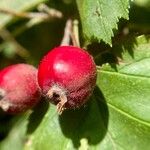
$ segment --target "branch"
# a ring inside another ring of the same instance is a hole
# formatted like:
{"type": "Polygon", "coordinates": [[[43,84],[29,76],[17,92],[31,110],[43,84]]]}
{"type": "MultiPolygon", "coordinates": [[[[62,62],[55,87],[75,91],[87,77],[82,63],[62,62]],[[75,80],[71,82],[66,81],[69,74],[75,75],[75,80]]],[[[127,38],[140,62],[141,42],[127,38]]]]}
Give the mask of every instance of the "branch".
{"type": "Polygon", "coordinates": [[[69,45],[70,43],[70,38],[72,30],[72,20],[68,19],[70,20],[67,20],[66,25],[64,31],[64,35],[62,41],[60,45],[62,46],[65,45],[69,45]]]}
{"type": "Polygon", "coordinates": [[[46,5],[44,4],[40,4],[42,5],[39,5],[38,9],[43,12],[17,12],[14,10],[4,8],[0,8],[0,13],[2,13],[10,15],[17,17],[25,18],[29,19],[40,18],[38,19],[48,20],[54,18],[62,18],[63,16],[61,12],[55,9],[50,8],[46,5]]]}
{"type": "Polygon", "coordinates": [[[24,57],[28,57],[29,56],[29,52],[23,47],[18,43],[8,30],[4,28],[3,27],[0,31],[0,35],[1,37],[4,41],[12,43],[15,47],[15,51],[19,56],[24,57]]]}

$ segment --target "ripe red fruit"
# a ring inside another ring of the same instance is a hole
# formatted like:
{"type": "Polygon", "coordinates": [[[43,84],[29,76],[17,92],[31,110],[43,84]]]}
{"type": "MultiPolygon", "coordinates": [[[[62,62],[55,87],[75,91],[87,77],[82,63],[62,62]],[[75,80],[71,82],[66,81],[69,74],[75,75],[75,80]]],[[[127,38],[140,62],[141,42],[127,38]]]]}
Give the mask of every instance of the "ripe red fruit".
{"type": "Polygon", "coordinates": [[[40,95],[41,95],[38,84],[37,79],[37,69],[30,65],[24,64],[17,64],[15,65],[14,65],[7,67],[0,71],[0,107],[6,112],[7,112],[11,114],[15,114],[23,112],[37,104],[40,99],[40,95]]]}
{"type": "Polygon", "coordinates": [[[94,62],[92,57],[85,51],[80,48],[75,47],[71,46],[61,46],[56,48],[55,48],[46,55],[42,60],[39,66],[38,73],[38,81],[39,85],[41,88],[43,93],[48,97],[51,102],[57,105],[57,110],[60,115],[64,109],[67,108],[75,108],[79,107],[85,103],[89,97],[91,95],[96,83],[96,66],[94,62]]]}

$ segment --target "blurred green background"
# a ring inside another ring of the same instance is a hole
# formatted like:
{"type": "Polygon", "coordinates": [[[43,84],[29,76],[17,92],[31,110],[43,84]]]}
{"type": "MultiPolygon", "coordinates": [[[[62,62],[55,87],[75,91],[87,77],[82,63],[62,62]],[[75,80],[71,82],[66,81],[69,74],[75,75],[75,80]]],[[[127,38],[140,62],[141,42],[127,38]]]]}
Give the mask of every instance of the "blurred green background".
{"type": "MultiPolygon", "coordinates": [[[[22,0],[0,0],[0,8],[6,6],[8,10],[14,10],[19,13],[24,11],[29,12],[38,12],[38,7],[40,3],[44,2],[49,8],[53,8],[62,12],[63,16],[62,18],[55,18],[44,21],[44,20],[36,23],[32,22],[36,20],[29,19],[20,17],[15,17],[11,15],[0,12],[0,69],[4,68],[4,67],[12,64],[21,63],[28,63],[33,65],[37,67],[39,63],[41,58],[51,49],[59,45],[61,42],[63,36],[65,24],[67,19],[71,18],[72,19],[76,19],[80,20],[77,7],[75,0],[31,0],[27,0],[27,3],[22,0]]],[[[121,33],[130,31],[130,35],[135,35],[150,34],[150,0],[135,0],[130,3],[130,8],[129,21],[123,20],[119,21],[119,27],[118,31],[115,31],[116,35],[113,39],[114,43],[121,33]]],[[[4,114],[3,112],[0,112],[0,141],[2,142],[7,136],[10,130],[13,126],[16,121],[19,117],[12,120],[12,116],[4,114]]],[[[111,49],[109,46],[102,42],[100,46],[99,43],[93,43],[90,45],[86,46],[90,53],[95,57],[102,51],[106,49],[111,49]]],[[[103,64],[105,62],[109,62],[108,58],[114,59],[109,55],[103,55],[103,57],[99,64],[103,64]]],[[[81,23],[80,25],[80,33],[81,47],[85,45],[86,41],[83,39],[81,23]]],[[[20,124],[16,126],[22,126],[20,124]]]]}

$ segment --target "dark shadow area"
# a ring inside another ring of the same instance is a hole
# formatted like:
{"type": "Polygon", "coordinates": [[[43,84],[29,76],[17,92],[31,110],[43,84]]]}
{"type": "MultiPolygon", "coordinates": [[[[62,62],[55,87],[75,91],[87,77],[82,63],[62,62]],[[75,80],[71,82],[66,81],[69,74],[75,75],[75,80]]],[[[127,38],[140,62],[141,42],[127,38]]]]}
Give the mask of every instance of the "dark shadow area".
{"type": "Polygon", "coordinates": [[[0,109],[0,141],[1,141],[7,136],[10,129],[11,128],[10,123],[11,120],[13,116],[11,115],[6,114],[5,112],[0,109]]]}
{"type": "Polygon", "coordinates": [[[42,99],[40,103],[35,107],[32,113],[29,118],[29,121],[27,127],[27,134],[32,134],[36,129],[39,125],[44,117],[44,116],[48,109],[49,105],[49,103],[44,99],[42,99]]]}
{"type": "Polygon", "coordinates": [[[135,32],[137,32],[141,34],[149,34],[150,32],[150,27],[149,29],[150,23],[150,5],[144,5],[146,6],[142,5],[144,6],[140,5],[142,6],[135,4],[134,2],[129,6],[131,6],[129,14],[130,20],[129,19],[130,28],[135,32]]]}
{"type": "MultiPolygon", "coordinates": [[[[4,111],[0,108],[0,142],[4,140],[8,137],[9,139],[10,134],[9,134],[13,129],[14,127],[15,129],[16,123],[19,121],[17,120],[22,120],[20,119],[28,115],[28,113],[26,112],[21,113],[17,114],[10,114],[4,111]]],[[[1,93],[0,96],[1,97],[3,98],[4,95],[1,93]]],[[[19,130],[18,126],[17,125],[17,130],[19,130]]]]}
{"type": "Polygon", "coordinates": [[[122,63],[127,63],[129,62],[125,62],[123,58],[123,54],[126,52],[128,53],[131,59],[134,59],[134,49],[137,44],[136,39],[136,35],[134,34],[130,35],[123,35],[123,33],[120,33],[114,37],[112,41],[113,45],[112,47],[109,46],[103,43],[99,44],[98,43],[94,43],[88,46],[88,48],[90,52],[94,51],[94,58],[97,65],[101,66],[106,63],[109,63],[113,69],[117,71],[117,66],[118,64],[124,62],[122,63]]]}
{"type": "Polygon", "coordinates": [[[60,117],[59,115],[59,120],[62,132],[66,137],[71,139],[73,143],[75,148],[79,148],[81,143],[81,139],[86,138],[88,142],[89,145],[95,145],[101,142],[103,138],[104,138],[107,131],[109,114],[107,105],[106,104],[105,99],[102,93],[98,87],[96,87],[92,96],[86,106],[84,106],[77,110],[66,110],[60,117]]]}
{"type": "Polygon", "coordinates": [[[136,35],[132,34],[133,35],[128,34],[130,35],[120,35],[115,38],[113,42],[114,47],[111,49],[113,50],[111,50],[114,55],[122,59],[123,58],[122,54],[123,56],[123,53],[127,51],[131,57],[132,58],[134,58],[134,49],[135,45],[137,45],[136,39],[136,35]]]}

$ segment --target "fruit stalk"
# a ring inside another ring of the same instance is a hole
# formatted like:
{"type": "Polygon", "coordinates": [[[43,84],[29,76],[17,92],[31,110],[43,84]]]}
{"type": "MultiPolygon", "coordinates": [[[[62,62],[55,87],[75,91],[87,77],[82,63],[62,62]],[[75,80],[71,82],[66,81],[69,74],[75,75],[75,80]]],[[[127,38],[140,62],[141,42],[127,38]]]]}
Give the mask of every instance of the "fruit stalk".
{"type": "Polygon", "coordinates": [[[72,20],[70,19],[68,20],[67,20],[64,31],[64,36],[63,37],[60,45],[63,46],[71,45],[70,44],[70,38],[72,30],[72,20]]]}

